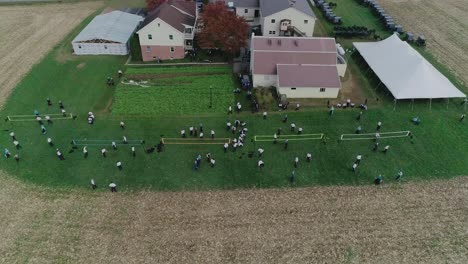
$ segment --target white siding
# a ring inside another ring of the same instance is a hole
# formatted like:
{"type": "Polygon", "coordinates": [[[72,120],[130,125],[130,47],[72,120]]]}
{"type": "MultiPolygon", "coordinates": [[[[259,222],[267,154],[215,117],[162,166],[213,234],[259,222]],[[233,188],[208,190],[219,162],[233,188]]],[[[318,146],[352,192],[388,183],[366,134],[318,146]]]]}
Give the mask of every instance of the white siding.
{"type": "Polygon", "coordinates": [[[142,46],[184,46],[184,34],[171,26],[159,18],[157,18],[137,32],[139,36],[140,44],[142,46]],[[152,39],[148,39],[148,35],[152,35],[152,39]],[[169,35],[173,36],[172,41],[169,36],[169,35]]]}
{"type": "Polygon", "coordinates": [[[300,31],[305,33],[307,37],[312,37],[313,35],[315,24],[315,18],[308,15],[293,8],[289,8],[266,17],[263,17],[261,22],[263,35],[266,36],[279,36],[280,30],[280,24],[281,20],[286,19],[291,19],[291,25],[297,27],[300,31]],[[275,34],[269,34],[270,31],[275,31],[275,34]],[[274,23],[270,23],[273,18],[275,21],[274,23]],[[306,25],[304,22],[306,19],[308,22],[306,25]]]}
{"type": "Polygon", "coordinates": [[[337,98],[340,89],[338,88],[327,88],[326,87],[325,92],[320,92],[320,88],[303,88],[298,87],[294,90],[289,87],[280,87],[278,90],[279,93],[287,96],[287,98],[337,98]]]}
{"type": "Polygon", "coordinates": [[[253,8],[255,7],[236,7],[236,15],[240,17],[242,17],[246,20],[248,24],[253,25],[259,25],[260,23],[260,17],[255,17],[255,10],[259,10],[259,7],[253,8]],[[245,13],[245,11],[247,8],[247,13],[245,13]]]}
{"type": "Polygon", "coordinates": [[[253,86],[256,87],[265,87],[276,86],[277,82],[277,75],[266,75],[256,74],[254,75],[253,76],[253,86]]]}
{"type": "Polygon", "coordinates": [[[74,43],[72,44],[74,51],[75,55],[127,55],[129,51],[128,52],[128,48],[126,44],[117,44],[111,43],[113,44],[105,43],[74,43]]]}
{"type": "Polygon", "coordinates": [[[340,77],[344,77],[345,75],[346,70],[347,66],[347,64],[337,64],[337,69],[340,77]]]}

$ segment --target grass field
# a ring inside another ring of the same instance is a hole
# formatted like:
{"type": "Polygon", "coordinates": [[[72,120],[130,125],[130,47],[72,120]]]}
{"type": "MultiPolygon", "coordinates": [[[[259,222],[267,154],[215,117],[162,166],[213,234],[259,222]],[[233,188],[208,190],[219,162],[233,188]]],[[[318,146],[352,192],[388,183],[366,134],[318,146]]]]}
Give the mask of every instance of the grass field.
{"type": "Polygon", "coordinates": [[[127,79],[142,79],[147,81],[146,87],[138,87],[128,84],[118,84],[115,96],[115,101],[112,107],[112,114],[135,115],[149,115],[153,114],[160,115],[162,114],[171,115],[181,114],[186,115],[192,115],[208,113],[225,113],[229,105],[234,106],[234,95],[233,91],[235,88],[232,74],[230,69],[226,67],[180,67],[160,68],[130,68],[126,73],[127,79]]]}
{"type": "MultiPolygon", "coordinates": [[[[268,120],[262,120],[261,115],[251,115],[246,104],[242,113],[231,116],[226,115],[226,103],[232,101],[232,82],[226,68],[216,68],[216,75],[211,75],[203,71],[214,71],[210,68],[191,69],[177,68],[187,76],[170,73],[173,68],[124,68],[125,57],[75,57],[71,60],[57,61],[57,55],[63,49],[56,49],[37,64],[16,89],[0,114],[4,117],[8,115],[31,115],[35,109],[42,113],[60,113],[56,102],[62,99],[68,112],[77,114],[77,120],[58,120],[47,126],[47,135],[41,135],[39,126],[34,122],[4,122],[0,136],[0,145],[14,153],[19,153],[22,160],[18,163],[11,159],[4,161],[2,168],[24,180],[50,186],[77,187],[86,188],[90,179],[94,178],[100,185],[113,181],[123,188],[132,189],[145,188],[161,190],[198,189],[227,189],[243,187],[280,187],[288,185],[288,177],[293,169],[293,161],[296,156],[302,160],[296,170],[297,186],[344,184],[369,184],[376,175],[383,174],[386,179],[390,178],[400,169],[404,169],[406,180],[420,180],[432,178],[447,178],[468,173],[468,148],[466,123],[457,122],[463,109],[457,101],[452,102],[447,110],[444,102],[434,102],[432,112],[425,102],[417,103],[412,111],[409,104],[399,103],[396,111],[386,102],[382,105],[370,99],[370,109],[359,124],[356,120],[358,109],[338,110],[330,118],[325,108],[306,109],[298,112],[289,112],[289,121],[304,129],[304,134],[324,133],[327,140],[326,145],[317,140],[290,142],[288,150],[283,150],[282,144],[274,145],[269,142],[251,142],[255,135],[272,135],[280,126],[287,135],[290,123],[281,123],[283,112],[270,113],[268,120]],[[144,149],[158,143],[161,137],[180,137],[180,130],[202,123],[206,131],[214,129],[217,137],[233,137],[225,128],[226,121],[244,120],[249,130],[246,146],[236,152],[223,153],[222,147],[215,145],[168,145],[162,153],[145,154],[144,149]],[[381,145],[391,144],[391,151],[387,154],[372,152],[372,142],[337,142],[341,134],[353,133],[358,124],[363,127],[364,132],[372,132],[378,120],[383,122],[382,132],[410,130],[416,135],[413,145],[406,138],[382,140],[381,145]],[[108,157],[104,159],[100,154],[101,146],[89,146],[89,158],[83,159],[80,148],[70,153],[72,139],[119,141],[124,136],[130,139],[145,139],[146,145],[137,147],[137,156],[132,158],[129,146],[120,146],[114,152],[109,145],[108,157]],[[130,74],[148,74],[158,76],[151,80],[162,85],[148,88],[125,87],[110,88],[105,85],[106,77],[116,73],[120,67],[130,74]],[[192,170],[193,161],[196,155],[211,152],[217,161],[216,167],[212,169],[205,162],[197,173],[192,170]],[[213,93],[213,112],[197,112],[194,105],[204,105],[208,109],[206,100],[209,96],[207,88],[212,79],[213,89],[222,89],[222,94],[213,93]],[[258,160],[256,156],[248,158],[249,152],[255,152],[259,146],[265,149],[264,160],[266,167],[260,171],[256,166],[258,160]],[[363,163],[356,174],[350,168],[357,153],[364,156],[363,163]],[[182,87],[198,87],[204,91],[198,94],[173,89],[174,83],[182,87]],[[8,135],[10,131],[14,131],[23,148],[16,151],[8,135]],[[165,87],[167,91],[163,99],[145,92],[165,87]],[[120,103],[119,99],[131,100],[132,96],[122,96],[120,89],[134,94],[135,102],[126,105],[120,103]],[[172,116],[149,107],[154,101],[165,109],[171,109],[172,116]],[[87,124],[86,115],[90,110],[96,114],[96,123],[92,126],[87,124]],[[57,146],[65,155],[66,161],[59,161],[54,153],[57,146]],[[421,126],[413,126],[409,121],[413,116],[419,116],[422,120],[421,126]],[[46,137],[51,137],[55,143],[54,147],[47,146],[46,137]],[[305,155],[312,152],[313,158],[311,163],[305,162],[305,155]],[[119,123],[122,119],[128,126],[125,130],[120,130],[119,123]],[[46,105],[47,96],[55,102],[51,108],[46,105]],[[116,166],[117,161],[123,162],[123,170],[119,171],[116,166]]],[[[74,35],[70,35],[62,42],[68,44],[74,35]]]]}

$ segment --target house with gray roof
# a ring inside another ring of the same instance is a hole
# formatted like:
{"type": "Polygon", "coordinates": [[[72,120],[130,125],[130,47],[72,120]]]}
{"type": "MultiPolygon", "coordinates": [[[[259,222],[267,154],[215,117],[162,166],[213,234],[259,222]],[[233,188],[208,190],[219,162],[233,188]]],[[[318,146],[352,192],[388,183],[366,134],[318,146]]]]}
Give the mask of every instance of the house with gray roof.
{"type": "Polygon", "coordinates": [[[316,18],[307,0],[259,0],[260,5],[261,25],[263,36],[288,36],[311,37],[313,36],[316,18]]]}
{"type": "Polygon", "coordinates": [[[72,43],[74,54],[79,55],[125,55],[129,53],[129,39],[143,19],[141,16],[119,11],[113,11],[108,13],[96,16],[73,40],[72,43]]]}
{"type": "MultiPolygon", "coordinates": [[[[227,6],[235,12],[239,16],[244,18],[250,25],[255,26],[261,25],[263,36],[289,36],[312,37],[314,30],[316,17],[311,8],[307,0],[224,0],[227,6]]],[[[213,2],[220,1],[218,0],[210,0],[213,2]]]]}
{"type": "Polygon", "coordinates": [[[143,61],[174,59],[184,58],[186,51],[193,49],[193,42],[198,15],[198,10],[195,2],[182,0],[169,0],[150,12],[149,12],[137,33],[139,37],[143,61]]]}

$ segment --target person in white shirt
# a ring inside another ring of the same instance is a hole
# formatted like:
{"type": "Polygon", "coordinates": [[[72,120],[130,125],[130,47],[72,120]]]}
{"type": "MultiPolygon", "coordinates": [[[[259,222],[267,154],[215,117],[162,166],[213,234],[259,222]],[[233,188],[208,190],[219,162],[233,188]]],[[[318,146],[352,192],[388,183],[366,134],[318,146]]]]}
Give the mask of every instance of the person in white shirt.
{"type": "Polygon", "coordinates": [[[116,164],[116,165],[120,171],[121,169],[122,171],[122,162],[118,161],[116,164]]]}
{"type": "Polygon", "coordinates": [[[383,151],[385,153],[387,153],[390,147],[389,145],[386,145],[383,151]]]}
{"type": "Polygon", "coordinates": [[[263,119],[267,119],[267,112],[265,112],[267,111],[263,112],[263,119]]]}
{"type": "Polygon", "coordinates": [[[211,138],[214,139],[215,137],[215,131],[213,130],[212,129],[210,135],[211,133],[211,138]]]}
{"type": "Polygon", "coordinates": [[[63,155],[58,148],[57,150],[56,148],[56,152],[57,156],[60,160],[64,160],[65,159],[63,155]]]}
{"type": "Polygon", "coordinates": [[[212,168],[214,168],[216,160],[215,162],[215,159],[211,158],[210,160],[210,164],[212,168]]]}
{"type": "Polygon", "coordinates": [[[66,110],[65,109],[61,109],[61,114],[62,112],[63,117],[66,117],[66,110]]]}
{"type": "Polygon", "coordinates": [[[258,161],[258,166],[259,168],[263,168],[264,166],[264,162],[261,160],[258,161]]]}
{"type": "Polygon", "coordinates": [[[302,126],[301,128],[300,126],[298,129],[298,134],[302,134],[303,130],[302,126]]]}
{"type": "Polygon", "coordinates": [[[277,135],[276,132],[273,136],[274,142],[272,143],[276,144],[277,142],[277,135]]]}
{"type": "Polygon", "coordinates": [[[358,164],[357,163],[353,163],[352,168],[353,171],[355,172],[358,166],[358,164]]]}
{"type": "Polygon", "coordinates": [[[262,156],[264,152],[264,149],[260,148],[259,147],[258,152],[259,157],[263,157],[262,156]]]}
{"type": "Polygon", "coordinates": [[[135,157],[136,155],[135,147],[133,145],[131,148],[132,156],[135,157]]]}
{"type": "Polygon", "coordinates": [[[202,132],[200,132],[199,137],[200,139],[204,138],[204,133],[202,132]]]}
{"type": "Polygon", "coordinates": [[[122,120],[120,123],[120,127],[123,129],[125,129],[125,124],[122,120]]]}
{"type": "Polygon", "coordinates": [[[106,157],[106,153],[107,151],[104,147],[101,151],[102,156],[105,157],[106,157]]]}
{"type": "Polygon", "coordinates": [[[51,138],[49,138],[51,137],[47,138],[47,143],[51,146],[53,146],[53,143],[51,138]]]}
{"type": "Polygon", "coordinates": [[[12,132],[11,131],[10,136],[12,140],[16,140],[15,134],[16,133],[12,132]]]}
{"type": "Polygon", "coordinates": [[[232,108],[230,105],[228,108],[228,114],[232,114],[232,108]]]}
{"type": "Polygon", "coordinates": [[[93,190],[94,190],[98,187],[97,186],[94,181],[94,179],[91,179],[90,183],[93,190]]]}
{"type": "Polygon", "coordinates": [[[186,134],[185,130],[181,130],[180,133],[182,138],[186,138],[186,134]]]}
{"type": "Polygon", "coordinates": [[[307,153],[306,155],[306,159],[309,163],[310,162],[312,157],[311,153],[307,153]]]}
{"type": "Polygon", "coordinates": [[[112,147],[115,151],[117,148],[116,141],[115,143],[113,140],[112,145],[112,147]]]}
{"type": "Polygon", "coordinates": [[[296,127],[295,123],[291,123],[290,128],[291,132],[294,132],[296,127]]]}
{"type": "Polygon", "coordinates": [[[382,125],[382,122],[379,121],[377,124],[377,126],[376,130],[379,131],[382,125]]]}
{"type": "Polygon", "coordinates": [[[87,146],[84,146],[83,149],[83,154],[84,158],[87,158],[88,155],[87,146]]]}
{"type": "Polygon", "coordinates": [[[193,136],[194,131],[194,127],[192,126],[190,127],[189,128],[189,135],[192,136],[193,136]]]}
{"type": "Polygon", "coordinates": [[[357,155],[356,158],[356,159],[355,163],[359,165],[361,161],[362,157],[361,155],[357,155]]]}
{"type": "Polygon", "coordinates": [[[229,146],[228,143],[225,143],[223,147],[224,147],[224,152],[226,153],[228,149],[229,146]]]}
{"type": "Polygon", "coordinates": [[[14,139],[13,143],[18,150],[20,147],[19,141],[15,140],[14,139]]]}
{"type": "Polygon", "coordinates": [[[52,121],[50,117],[51,116],[46,115],[45,118],[46,122],[50,124],[51,122],[52,124],[52,121]]]}
{"type": "Polygon", "coordinates": [[[297,157],[295,157],[294,162],[294,167],[297,168],[299,162],[299,158],[297,157]]]}
{"type": "Polygon", "coordinates": [[[128,143],[126,136],[123,136],[123,143],[126,144],[128,143]]]}

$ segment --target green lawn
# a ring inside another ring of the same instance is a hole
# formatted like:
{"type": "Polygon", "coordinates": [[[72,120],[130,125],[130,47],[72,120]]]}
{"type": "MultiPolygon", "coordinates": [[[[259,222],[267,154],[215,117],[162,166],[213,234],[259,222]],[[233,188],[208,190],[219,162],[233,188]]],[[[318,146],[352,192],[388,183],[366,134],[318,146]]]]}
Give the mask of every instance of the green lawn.
{"type": "MultiPolygon", "coordinates": [[[[74,35],[70,35],[36,66],[31,71],[17,87],[0,113],[1,116],[32,114],[35,109],[42,113],[59,113],[57,101],[62,100],[67,111],[77,115],[76,120],[58,120],[47,126],[47,135],[42,135],[37,122],[2,122],[0,145],[14,154],[19,153],[21,160],[18,164],[11,158],[3,158],[0,168],[26,181],[48,186],[88,188],[89,179],[94,178],[100,187],[114,180],[122,189],[142,189],[169,190],[192,189],[226,189],[252,187],[289,187],[288,178],[292,170],[296,171],[296,186],[370,184],[375,176],[382,174],[389,183],[400,168],[405,172],[404,180],[424,180],[436,178],[448,178],[468,173],[468,138],[467,119],[463,124],[457,120],[464,108],[457,101],[453,101],[446,110],[446,103],[434,101],[431,112],[427,101],[417,102],[412,111],[409,103],[399,102],[395,111],[385,95],[381,95],[385,102],[377,104],[371,99],[370,104],[371,108],[360,122],[356,121],[357,109],[337,110],[331,118],[324,107],[288,112],[289,123],[281,123],[283,112],[270,112],[267,121],[247,111],[231,116],[225,114],[225,104],[216,111],[202,113],[196,110],[190,113],[184,105],[183,115],[161,113],[156,111],[146,114],[140,109],[146,107],[143,102],[153,104],[154,97],[144,94],[141,101],[135,101],[136,110],[123,107],[119,113],[109,111],[118,104],[119,92],[105,84],[106,77],[124,68],[125,57],[107,56],[92,56],[76,57],[65,62],[57,62],[56,56],[74,35]],[[231,137],[230,133],[225,130],[226,121],[244,120],[249,130],[246,145],[236,152],[224,153],[220,145],[167,145],[161,153],[145,154],[144,149],[158,143],[161,137],[179,137],[180,130],[202,123],[206,131],[215,129],[217,137],[231,137]],[[388,144],[392,147],[388,154],[372,151],[372,141],[337,142],[338,137],[343,133],[353,133],[357,126],[361,125],[365,132],[373,132],[378,120],[383,122],[382,131],[412,130],[415,136],[413,145],[407,138],[381,140],[381,146],[388,144]],[[250,142],[254,135],[272,135],[280,126],[287,135],[291,121],[304,129],[304,133],[325,133],[329,139],[326,144],[315,141],[291,141],[288,150],[284,150],[282,144],[250,142]],[[100,156],[100,146],[89,146],[89,158],[83,159],[80,148],[70,153],[72,139],[103,139],[120,141],[124,135],[129,139],[145,139],[145,146],[137,146],[137,156],[132,158],[129,146],[121,146],[115,151],[108,145],[108,158],[100,156]],[[204,160],[199,171],[192,171],[193,160],[199,153],[203,156],[210,151],[216,160],[216,167],[211,169],[204,160]],[[258,157],[249,158],[248,153],[260,147],[265,148],[264,161],[266,166],[263,170],[256,168],[258,157]],[[363,154],[363,162],[356,174],[350,170],[356,154],[363,154]],[[23,147],[16,151],[8,135],[13,130],[23,147]],[[92,110],[96,116],[96,124],[87,125],[86,114],[92,110]],[[58,146],[64,153],[66,160],[60,162],[54,153],[58,146]],[[422,125],[414,126],[408,121],[414,116],[422,118],[422,125]],[[293,160],[297,155],[301,160],[298,169],[293,168],[293,160]],[[314,158],[310,164],[305,161],[305,154],[311,152],[314,158]],[[54,147],[47,146],[46,137],[51,137],[55,143],[54,147]],[[46,97],[51,97],[54,104],[51,108],[46,105],[46,97]],[[119,171],[115,165],[118,160],[123,162],[123,170],[119,171]],[[118,126],[121,120],[125,121],[127,127],[124,131],[118,126]],[[113,105],[114,96],[118,99],[113,105]]],[[[174,93],[157,99],[160,105],[171,104],[176,98],[180,104],[190,102],[204,105],[206,102],[191,91],[183,93],[177,90],[179,84],[189,80],[198,85],[202,82],[197,76],[179,76],[168,80],[156,77],[154,81],[163,83],[148,90],[171,88],[174,93]]],[[[230,91],[234,85],[227,74],[202,75],[205,89],[212,77],[218,81],[221,75],[226,77],[212,86],[225,90],[224,96],[216,95],[214,105],[233,100],[230,91]]],[[[132,87],[116,89],[141,89],[132,87]]]]}

